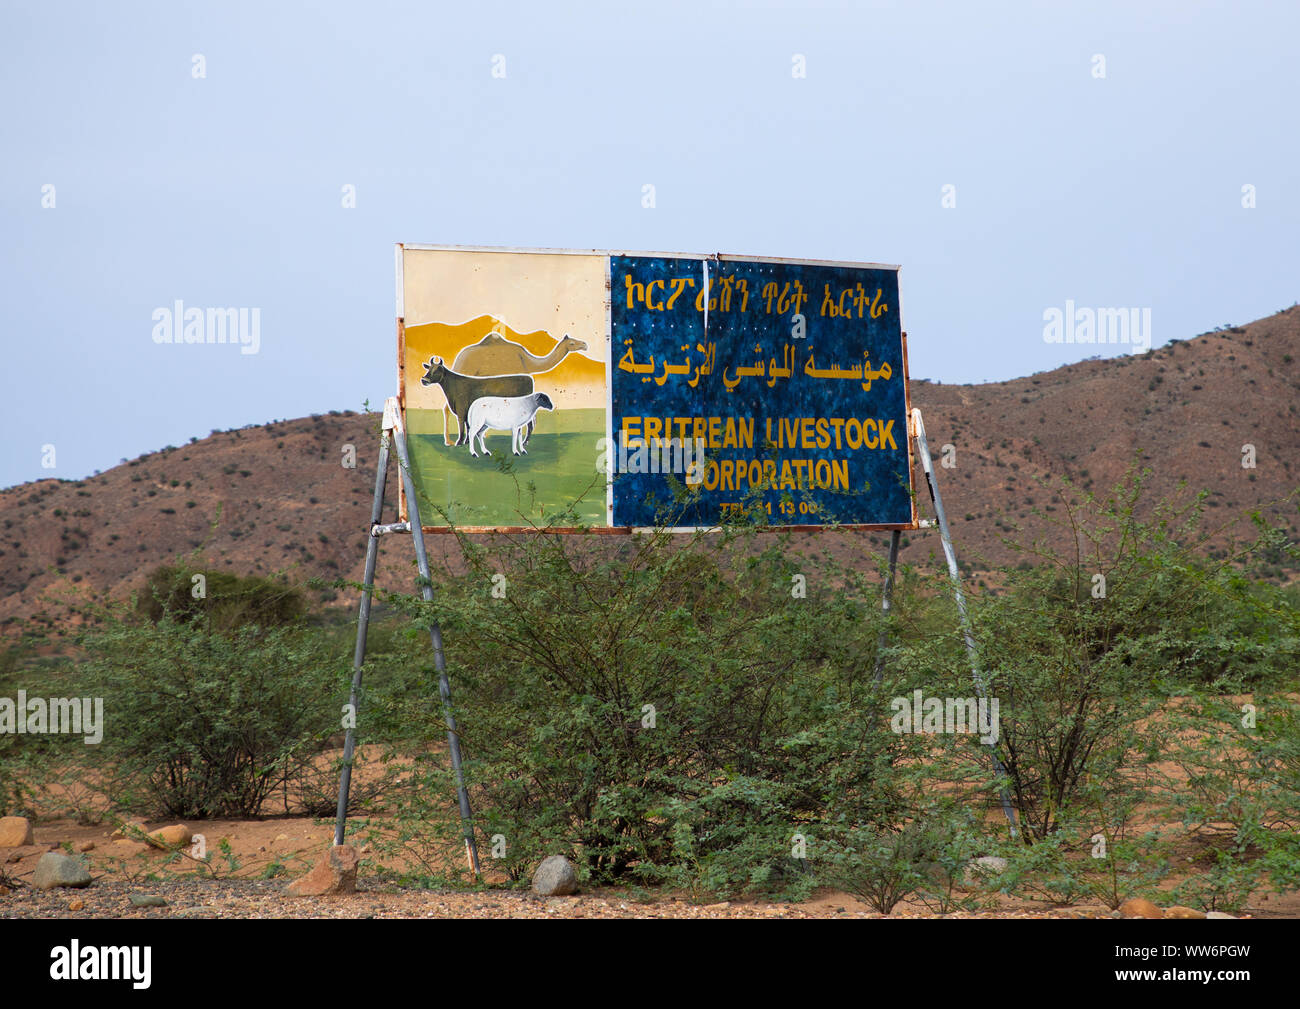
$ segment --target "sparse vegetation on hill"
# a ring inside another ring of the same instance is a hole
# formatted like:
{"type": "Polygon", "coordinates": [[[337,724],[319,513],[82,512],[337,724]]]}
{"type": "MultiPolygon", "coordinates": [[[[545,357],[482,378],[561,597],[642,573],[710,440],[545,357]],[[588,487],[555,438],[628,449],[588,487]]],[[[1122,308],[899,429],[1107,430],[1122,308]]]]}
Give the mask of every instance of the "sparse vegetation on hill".
{"type": "Polygon", "coordinates": [[[201,619],[208,630],[233,631],[250,626],[263,628],[282,627],[293,623],[302,616],[305,608],[304,593],[301,588],[259,576],[242,577],[230,572],[215,571],[210,574],[183,566],[167,566],[158,568],[150,574],[137,598],[137,611],[154,625],[169,620],[180,624],[201,619]]]}
{"type": "MultiPolygon", "coordinates": [[[[1017,559],[1002,540],[1014,528],[1024,540],[1053,530],[1047,521],[1061,506],[1041,484],[1066,475],[1083,490],[1112,487],[1141,449],[1155,494],[1168,497],[1182,481],[1205,491],[1214,526],[1259,510],[1292,541],[1300,539],[1300,517],[1286,499],[1300,482],[1300,306],[1247,325],[1225,328],[1139,355],[1092,360],[1009,381],[971,386],[913,380],[913,402],[923,410],[936,460],[950,444],[952,467],[939,470],[960,557],[975,578],[1017,559]],[[1253,467],[1243,467],[1243,447],[1254,446],[1253,467]]],[[[203,571],[285,572],[292,581],[360,577],[378,441],[379,414],[338,411],[222,432],[141,457],[84,480],[44,480],[0,491],[0,624],[36,613],[40,596],[58,587],[125,593],[141,586],[144,573],[182,558],[203,571]]],[[[409,552],[384,543],[380,563],[381,583],[405,584],[409,552]]],[[[847,563],[861,547],[856,538],[819,532],[816,547],[847,563]]],[[[934,535],[910,536],[902,557],[916,564],[939,549],[934,535]]],[[[1296,580],[1300,567],[1282,556],[1258,576],[1277,583],[1296,580]]],[[[459,551],[447,536],[429,543],[433,561],[459,565],[459,551]]],[[[867,541],[883,552],[888,534],[867,541]]],[[[389,503],[396,502],[395,482],[390,475],[389,503]]]]}

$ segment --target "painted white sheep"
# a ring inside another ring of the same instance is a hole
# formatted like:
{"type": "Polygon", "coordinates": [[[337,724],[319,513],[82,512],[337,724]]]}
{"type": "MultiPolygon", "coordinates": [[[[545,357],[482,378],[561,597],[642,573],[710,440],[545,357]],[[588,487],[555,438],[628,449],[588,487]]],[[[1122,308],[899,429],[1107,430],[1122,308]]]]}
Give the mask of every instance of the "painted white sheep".
{"type": "Polygon", "coordinates": [[[512,452],[517,455],[528,453],[525,445],[527,429],[539,409],[554,410],[553,404],[545,393],[534,392],[528,395],[511,397],[485,396],[474,400],[468,409],[467,426],[471,456],[478,457],[474,444],[476,438],[485,457],[491,455],[485,444],[485,435],[488,430],[510,431],[512,435],[512,452]]]}

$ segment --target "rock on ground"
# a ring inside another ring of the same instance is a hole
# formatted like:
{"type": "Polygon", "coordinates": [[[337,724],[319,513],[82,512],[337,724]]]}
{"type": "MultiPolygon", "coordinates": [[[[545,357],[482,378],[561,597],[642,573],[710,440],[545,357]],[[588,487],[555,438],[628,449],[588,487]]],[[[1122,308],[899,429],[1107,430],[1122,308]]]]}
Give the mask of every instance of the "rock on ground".
{"type": "Polygon", "coordinates": [[[183,824],[177,824],[158,829],[147,834],[149,842],[159,846],[172,847],[178,847],[189,844],[192,839],[192,833],[188,827],[183,824]]]}
{"type": "Polygon", "coordinates": [[[0,817],[0,848],[15,848],[34,844],[33,832],[30,822],[27,818],[19,816],[0,817]]]}
{"type": "Polygon", "coordinates": [[[355,848],[349,845],[333,846],[308,873],[291,883],[287,889],[287,894],[294,897],[331,895],[355,892],[359,857],[355,848]]]}
{"type": "Polygon", "coordinates": [[[1119,911],[1127,917],[1138,917],[1152,919],[1159,919],[1165,917],[1164,911],[1152,902],[1141,898],[1135,898],[1124,901],[1119,907],[1119,911]]]}
{"type": "Polygon", "coordinates": [[[1174,919],[1204,919],[1207,917],[1206,913],[1199,910],[1184,906],[1178,905],[1172,905],[1164,910],[1164,917],[1174,919]]]}
{"type": "Polygon", "coordinates": [[[532,888],[534,892],[545,895],[566,895],[574,893],[577,888],[576,873],[571,863],[562,856],[555,855],[544,859],[538,867],[533,877],[532,888]]]}
{"type": "Polygon", "coordinates": [[[17,863],[32,855],[58,849],[57,846],[45,845],[27,845],[19,848],[7,849],[0,853],[0,862],[17,863]]]}
{"type": "MultiPolygon", "coordinates": [[[[148,883],[110,873],[96,878],[91,888],[78,890],[19,888],[0,901],[0,930],[8,919],[71,919],[149,919],[388,919],[610,919],[843,919],[863,920],[958,919],[1066,919],[1079,917],[1080,908],[1006,907],[940,915],[914,908],[910,911],[897,910],[887,918],[842,895],[805,904],[772,904],[732,899],[728,907],[696,905],[678,895],[658,894],[652,899],[634,898],[626,891],[595,889],[576,896],[548,897],[513,889],[431,891],[417,886],[396,888],[380,878],[358,875],[356,894],[346,897],[284,897],[284,879],[215,879],[189,874],[165,877],[148,883]],[[130,893],[156,894],[167,900],[167,907],[135,907],[128,902],[130,893]]],[[[1120,914],[1098,909],[1097,918],[1120,918],[1120,914]]],[[[25,1003],[15,1002],[15,1009],[24,1009],[25,1003]]]]}
{"type": "Polygon", "coordinates": [[[85,887],[91,884],[92,878],[82,863],[74,857],[49,851],[39,859],[31,884],[38,889],[46,890],[58,887],[85,887]]]}

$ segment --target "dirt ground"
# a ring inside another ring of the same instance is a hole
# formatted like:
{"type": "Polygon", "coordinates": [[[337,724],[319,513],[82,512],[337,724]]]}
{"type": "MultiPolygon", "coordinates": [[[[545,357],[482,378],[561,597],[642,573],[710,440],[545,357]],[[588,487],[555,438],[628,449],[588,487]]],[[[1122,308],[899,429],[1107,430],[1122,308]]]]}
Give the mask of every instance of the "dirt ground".
{"type": "MultiPolygon", "coordinates": [[[[431,890],[395,885],[376,873],[377,862],[364,844],[357,893],[338,897],[294,898],[284,894],[286,883],[305,872],[333,843],[332,824],[298,816],[255,820],[218,820],[188,825],[203,836],[220,879],[198,878],[186,858],[167,864],[168,855],[133,841],[113,841],[109,825],[83,826],[70,819],[39,822],[34,827],[34,846],[0,850],[0,918],[310,918],[496,918],[883,918],[851,895],[827,890],[800,904],[755,901],[693,902],[687,895],[659,892],[651,896],[614,889],[593,889],[566,897],[542,897],[523,890],[505,888],[505,876],[487,872],[487,888],[475,890],[431,890]],[[95,882],[87,888],[39,891],[29,885],[38,859],[48,850],[68,850],[81,853],[95,882]],[[166,905],[141,907],[131,904],[131,895],[162,897],[166,905]],[[239,866],[232,871],[222,840],[239,866]]],[[[1061,907],[995,896],[985,910],[940,915],[918,903],[899,904],[890,918],[1113,918],[1118,914],[1094,902],[1061,907]]],[[[1300,894],[1272,895],[1259,892],[1237,916],[1243,918],[1300,918],[1300,894]]],[[[167,825],[150,822],[147,830],[167,825]]]]}

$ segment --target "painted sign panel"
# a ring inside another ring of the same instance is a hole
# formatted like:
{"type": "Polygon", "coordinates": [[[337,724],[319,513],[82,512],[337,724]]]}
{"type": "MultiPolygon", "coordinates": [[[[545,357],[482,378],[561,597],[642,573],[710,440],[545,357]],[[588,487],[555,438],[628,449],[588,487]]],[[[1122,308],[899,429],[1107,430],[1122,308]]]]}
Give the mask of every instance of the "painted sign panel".
{"type": "Polygon", "coordinates": [[[897,267],[729,257],[459,249],[399,246],[400,390],[424,524],[498,528],[543,525],[612,529],[667,524],[680,528],[711,527],[737,511],[759,509],[773,525],[913,527],[905,341],[901,330],[897,267]]]}
{"type": "Polygon", "coordinates": [[[898,305],[896,269],[717,259],[617,256],[611,258],[613,371],[611,381],[613,429],[619,449],[621,478],[615,482],[613,523],[618,526],[654,525],[657,511],[681,515],[678,525],[711,526],[731,510],[762,508],[772,522],[801,525],[844,524],[912,524],[905,371],[898,305]],[[684,469],[704,457],[690,482],[699,486],[687,504],[673,504],[664,463],[685,483],[684,469]],[[648,449],[642,462],[625,446],[639,444],[648,449]],[[662,450],[674,440],[682,446],[676,454],[662,450]]]}
{"type": "Polygon", "coordinates": [[[446,525],[448,518],[462,526],[518,527],[549,522],[558,512],[573,509],[572,525],[608,525],[606,474],[595,469],[596,444],[607,432],[607,256],[498,251],[424,250],[407,248],[400,253],[401,327],[400,388],[415,486],[421,495],[421,519],[426,526],[446,525]]]}

